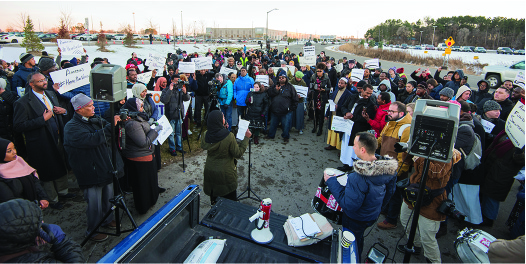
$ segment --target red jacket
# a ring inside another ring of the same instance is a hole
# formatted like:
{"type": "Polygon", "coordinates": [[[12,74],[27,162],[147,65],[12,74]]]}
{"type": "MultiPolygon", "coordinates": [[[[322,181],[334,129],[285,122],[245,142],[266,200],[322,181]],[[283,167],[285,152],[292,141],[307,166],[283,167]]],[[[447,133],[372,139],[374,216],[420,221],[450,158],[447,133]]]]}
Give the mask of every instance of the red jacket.
{"type": "Polygon", "coordinates": [[[385,116],[387,115],[387,112],[383,110],[388,110],[391,103],[386,103],[388,104],[380,105],[378,108],[376,112],[376,117],[375,115],[374,119],[370,119],[368,122],[375,131],[375,137],[378,137],[386,124],[385,116]]]}

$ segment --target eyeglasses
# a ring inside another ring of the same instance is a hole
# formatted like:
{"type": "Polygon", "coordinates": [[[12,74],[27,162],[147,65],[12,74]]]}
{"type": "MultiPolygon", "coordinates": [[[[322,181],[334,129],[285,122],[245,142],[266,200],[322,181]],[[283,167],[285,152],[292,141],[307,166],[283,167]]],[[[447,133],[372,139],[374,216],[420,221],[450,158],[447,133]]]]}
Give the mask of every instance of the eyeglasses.
{"type": "Polygon", "coordinates": [[[399,111],[387,110],[383,110],[386,111],[388,113],[397,113],[401,111],[399,111]]]}
{"type": "Polygon", "coordinates": [[[317,70],[317,72],[324,72],[321,70],[317,70]]]}

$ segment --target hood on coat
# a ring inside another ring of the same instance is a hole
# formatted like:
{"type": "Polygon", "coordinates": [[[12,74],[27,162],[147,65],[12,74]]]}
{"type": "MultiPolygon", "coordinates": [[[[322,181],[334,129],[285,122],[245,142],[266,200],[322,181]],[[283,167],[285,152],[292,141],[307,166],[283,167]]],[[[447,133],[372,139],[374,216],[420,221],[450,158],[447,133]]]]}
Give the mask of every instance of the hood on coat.
{"type": "Polygon", "coordinates": [[[458,89],[456,96],[455,95],[455,99],[461,98],[460,97],[463,93],[467,91],[471,91],[471,90],[468,86],[464,85],[462,86],[458,89]]]}
{"type": "Polygon", "coordinates": [[[383,84],[386,85],[387,89],[385,92],[390,92],[391,90],[391,82],[389,80],[385,79],[386,80],[381,81],[379,85],[378,86],[378,92],[380,92],[379,86],[383,84]]]}
{"type": "Polygon", "coordinates": [[[398,165],[397,160],[392,158],[388,156],[377,156],[378,159],[374,161],[369,161],[359,160],[354,163],[354,170],[359,174],[365,176],[378,176],[391,175],[395,176],[398,165]]]}
{"type": "Polygon", "coordinates": [[[0,256],[2,256],[20,252],[32,246],[36,246],[35,239],[39,234],[39,231],[43,218],[42,210],[32,201],[21,199],[14,199],[0,204],[0,211],[2,212],[0,215],[0,256]]]}

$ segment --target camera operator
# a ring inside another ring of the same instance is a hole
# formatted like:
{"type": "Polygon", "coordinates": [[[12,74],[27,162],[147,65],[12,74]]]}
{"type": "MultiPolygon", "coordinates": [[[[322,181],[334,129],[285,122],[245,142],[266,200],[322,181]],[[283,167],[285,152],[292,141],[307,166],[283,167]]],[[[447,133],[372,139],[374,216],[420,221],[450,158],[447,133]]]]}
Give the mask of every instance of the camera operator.
{"type": "MultiPolygon", "coordinates": [[[[454,148],[452,161],[447,163],[436,161],[430,161],[427,173],[427,179],[425,186],[432,190],[443,190],[440,195],[434,197],[430,203],[426,206],[422,205],[418,222],[418,226],[414,241],[414,254],[419,255],[423,248],[426,259],[429,263],[441,263],[439,247],[435,236],[438,231],[440,226],[440,222],[446,220],[446,215],[436,211],[447,198],[445,188],[452,173],[453,165],[461,159],[461,153],[454,148]]],[[[407,225],[413,220],[409,219],[412,213],[413,207],[404,194],[404,202],[401,207],[400,220],[403,226],[406,231],[406,235],[409,236],[410,229],[407,225]]],[[[410,177],[409,184],[419,184],[422,176],[425,159],[418,156],[414,163],[415,171],[410,177]]],[[[407,245],[398,245],[397,250],[405,253],[404,247],[407,245]]]]}
{"type": "MultiPolygon", "coordinates": [[[[119,153],[117,153],[117,162],[116,167],[112,164],[111,141],[111,124],[99,116],[95,115],[94,107],[92,99],[81,93],[73,97],[71,100],[75,113],[72,119],[66,125],[64,131],[64,146],[71,166],[77,179],[80,189],[83,190],[84,198],[87,203],[86,217],[87,221],[87,229],[85,235],[89,234],[103,218],[106,212],[110,210],[111,206],[109,199],[113,198],[114,194],[113,187],[113,181],[114,171],[119,171],[117,176],[123,176],[123,163],[119,153]]],[[[107,239],[109,235],[103,234],[98,234],[89,238],[93,241],[100,242],[107,239]]],[[[116,223],[111,215],[103,225],[112,228],[116,228],[116,223]]],[[[120,120],[119,116],[115,116],[113,120],[115,124],[120,120]]]]}
{"type": "Polygon", "coordinates": [[[163,90],[160,98],[161,102],[165,105],[165,114],[169,121],[173,131],[168,138],[169,144],[169,150],[172,156],[177,156],[176,151],[183,152],[181,135],[182,133],[182,124],[183,120],[181,118],[184,105],[183,106],[183,101],[189,101],[190,97],[187,93],[184,83],[180,81],[179,74],[173,74],[172,82],[168,88],[163,90]]]}
{"type": "Polygon", "coordinates": [[[201,110],[204,105],[205,112],[204,116],[206,117],[209,106],[209,103],[211,92],[208,82],[210,82],[214,77],[214,73],[207,70],[198,70],[195,75],[197,83],[197,89],[195,92],[195,101],[194,120],[196,123],[197,127],[201,127],[201,110]]]}
{"type": "Polygon", "coordinates": [[[123,108],[129,110],[128,114],[130,119],[125,122],[126,136],[126,147],[122,150],[122,154],[125,158],[126,172],[131,181],[135,206],[137,210],[140,214],[144,214],[156,203],[159,194],[166,190],[158,186],[158,177],[156,165],[153,159],[153,155],[155,147],[152,143],[157,137],[159,132],[163,127],[159,125],[152,129],[148,123],[148,115],[144,113],[143,102],[135,97],[127,100],[123,108]]]}

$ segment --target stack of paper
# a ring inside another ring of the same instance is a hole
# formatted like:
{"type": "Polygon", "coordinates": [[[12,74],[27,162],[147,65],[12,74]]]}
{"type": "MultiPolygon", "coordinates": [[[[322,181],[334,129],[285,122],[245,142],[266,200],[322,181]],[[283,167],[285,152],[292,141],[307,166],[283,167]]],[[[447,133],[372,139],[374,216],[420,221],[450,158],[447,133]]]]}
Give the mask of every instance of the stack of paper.
{"type": "Polygon", "coordinates": [[[300,240],[309,237],[313,236],[317,236],[321,231],[317,224],[316,223],[313,219],[310,214],[307,213],[303,215],[289,220],[292,227],[300,240]]]}

